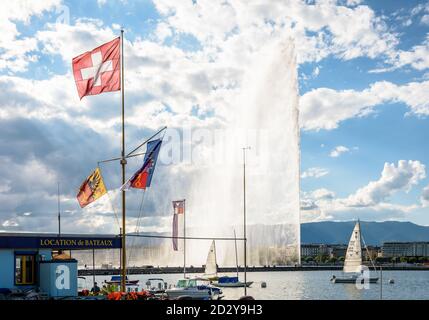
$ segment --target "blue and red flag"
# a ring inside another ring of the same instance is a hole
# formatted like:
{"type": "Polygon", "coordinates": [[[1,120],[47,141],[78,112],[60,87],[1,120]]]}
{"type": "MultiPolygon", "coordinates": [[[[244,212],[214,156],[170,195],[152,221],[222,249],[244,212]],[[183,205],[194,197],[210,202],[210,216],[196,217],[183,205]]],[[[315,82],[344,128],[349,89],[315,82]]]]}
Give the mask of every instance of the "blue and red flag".
{"type": "Polygon", "coordinates": [[[142,167],[119,189],[126,190],[130,188],[145,189],[150,186],[153,174],[158,156],[160,149],[162,141],[159,139],[151,141],[147,143],[147,150],[144,158],[144,162],[142,167]]]}

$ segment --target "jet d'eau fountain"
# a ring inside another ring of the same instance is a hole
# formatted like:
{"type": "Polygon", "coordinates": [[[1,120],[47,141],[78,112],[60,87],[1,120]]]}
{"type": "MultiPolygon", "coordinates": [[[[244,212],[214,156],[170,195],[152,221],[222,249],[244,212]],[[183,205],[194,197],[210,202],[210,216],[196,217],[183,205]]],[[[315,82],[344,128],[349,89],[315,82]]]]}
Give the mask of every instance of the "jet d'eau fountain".
{"type": "MultiPolygon", "coordinates": [[[[190,142],[192,150],[192,162],[188,165],[191,179],[187,186],[177,187],[177,183],[172,184],[174,190],[168,190],[167,194],[172,200],[186,198],[186,235],[190,237],[232,237],[235,228],[238,238],[242,236],[243,189],[242,146],[252,146],[247,155],[247,187],[248,265],[287,264],[299,263],[300,229],[299,183],[300,171],[300,149],[299,142],[297,69],[293,40],[273,42],[254,54],[252,62],[244,76],[236,96],[229,111],[230,116],[223,127],[212,131],[206,130],[196,139],[194,134],[190,142]]],[[[145,250],[136,249],[132,264],[179,265],[183,262],[183,246],[179,246],[179,251],[173,251],[171,240],[142,240],[134,242],[136,246],[144,245],[145,250]]],[[[203,265],[211,241],[195,240],[187,240],[187,265],[203,265]]],[[[234,241],[219,241],[216,245],[219,265],[231,266],[235,264],[234,241]]],[[[239,263],[242,264],[243,244],[239,241],[239,263]]],[[[179,223],[179,237],[182,228],[179,223]]],[[[183,137],[183,144],[187,143],[183,137]]]]}

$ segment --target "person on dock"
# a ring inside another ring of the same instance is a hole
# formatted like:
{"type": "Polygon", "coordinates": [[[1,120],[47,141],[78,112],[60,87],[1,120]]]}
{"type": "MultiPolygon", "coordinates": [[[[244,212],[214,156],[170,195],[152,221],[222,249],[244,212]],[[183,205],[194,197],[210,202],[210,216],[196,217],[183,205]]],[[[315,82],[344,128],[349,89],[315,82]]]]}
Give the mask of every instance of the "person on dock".
{"type": "Polygon", "coordinates": [[[91,293],[95,294],[93,295],[97,295],[99,294],[101,290],[99,286],[98,287],[97,282],[94,282],[94,285],[92,289],[91,288],[91,293]]]}

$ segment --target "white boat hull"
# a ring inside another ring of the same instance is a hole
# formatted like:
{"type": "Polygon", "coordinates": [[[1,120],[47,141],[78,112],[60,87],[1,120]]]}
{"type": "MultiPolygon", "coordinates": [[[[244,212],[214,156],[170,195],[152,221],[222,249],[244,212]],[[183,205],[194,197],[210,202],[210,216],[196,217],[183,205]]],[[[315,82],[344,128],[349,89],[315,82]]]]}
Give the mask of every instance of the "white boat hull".
{"type": "Polygon", "coordinates": [[[167,289],[165,292],[167,295],[169,299],[176,299],[182,296],[187,296],[191,298],[191,299],[200,300],[218,300],[219,298],[219,294],[215,293],[213,290],[209,289],[187,288],[173,288],[171,289],[167,289]]]}

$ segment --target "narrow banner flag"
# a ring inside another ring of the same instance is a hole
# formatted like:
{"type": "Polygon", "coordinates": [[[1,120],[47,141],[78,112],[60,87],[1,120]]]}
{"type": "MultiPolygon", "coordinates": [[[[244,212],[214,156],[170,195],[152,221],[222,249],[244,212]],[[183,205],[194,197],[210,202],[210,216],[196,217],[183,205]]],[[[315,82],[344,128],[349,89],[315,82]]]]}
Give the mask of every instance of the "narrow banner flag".
{"type": "Polygon", "coordinates": [[[143,166],[122,186],[121,186],[120,190],[127,190],[130,188],[145,189],[150,186],[158,155],[159,153],[162,142],[163,141],[159,139],[158,139],[148,142],[147,146],[147,150],[145,156],[143,166]]]}
{"type": "Polygon", "coordinates": [[[174,251],[178,251],[178,238],[177,240],[178,234],[178,215],[181,214],[183,215],[185,210],[185,200],[178,200],[176,201],[172,201],[173,209],[174,209],[173,220],[173,233],[172,237],[173,245],[173,249],[174,251]]]}
{"type": "Polygon", "coordinates": [[[184,214],[185,202],[185,200],[179,200],[177,201],[172,201],[174,212],[174,214],[184,214]]]}
{"type": "Polygon", "coordinates": [[[72,59],[73,72],[78,92],[80,99],[88,95],[95,95],[104,92],[117,91],[121,89],[120,78],[120,39],[119,37],[90,51],[86,52],[72,59]]]}
{"type": "Polygon", "coordinates": [[[172,234],[173,238],[172,237],[173,245],[173,249],[174,251],[178,251],[178,238],[177,240],[178,232],[178,216],[177,214],[173,214],[173,230],[172,234]]]}
{"type": "Polygon", "coordinates": [[[89,204],[100,198],[102,196],[107,193],[101,174],[100,169],[96,168],[94,172],[83,182],[77,195],[77,198],[80,205],[83,208],[89,204]]]}

